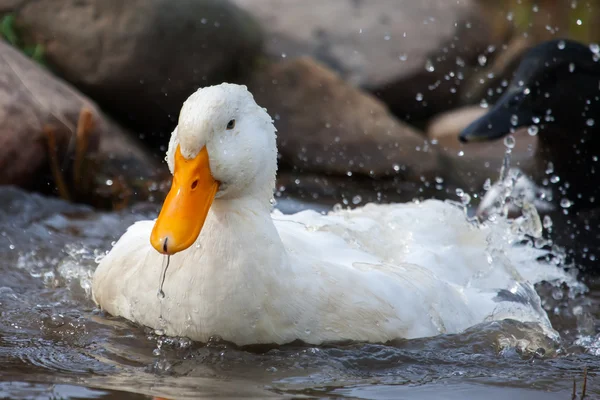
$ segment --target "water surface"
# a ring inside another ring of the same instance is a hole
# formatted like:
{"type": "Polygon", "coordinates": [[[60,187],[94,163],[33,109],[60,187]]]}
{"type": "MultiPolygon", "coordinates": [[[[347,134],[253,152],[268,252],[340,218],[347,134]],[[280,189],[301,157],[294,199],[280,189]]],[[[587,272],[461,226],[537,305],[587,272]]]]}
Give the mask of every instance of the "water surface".
{"type": "MultiPolygon", "coordinates": [[[[90,299],[90,285],[96,257],[108,250],[130,224],[139,219],[156,217],[158,205],[142,204],[117,212],[105,213],[8,188],[0,188],[0,398],[44,399],[49,398],[104,398],[137,399],[155,396],[173,398],[258,397],[294,397],[453,399],[480,398],[571,399],[574,379],[580,392],[584,368],[588,369],[587,391],[590,399],[600,395],[597,374],[600,363],[600,283],[588,281],[589,292],[580,293],[547,285],[537,286],[554,326],[563,338],[558,344],[547,339],[535,327],[508,321],[477,326],[461,334],[403,341],[382,345],[348,343],[343,345],[314,347],[298,343],[279,347],[237,348],[216,338],[208,344],[193,343],[186,339],[160,337],[150,330],[101,313],[90,299]]],[[[285,199],[277,206],[285,212],[297,211],[306,207],[327,209],[328,207],[285,199]]]]}

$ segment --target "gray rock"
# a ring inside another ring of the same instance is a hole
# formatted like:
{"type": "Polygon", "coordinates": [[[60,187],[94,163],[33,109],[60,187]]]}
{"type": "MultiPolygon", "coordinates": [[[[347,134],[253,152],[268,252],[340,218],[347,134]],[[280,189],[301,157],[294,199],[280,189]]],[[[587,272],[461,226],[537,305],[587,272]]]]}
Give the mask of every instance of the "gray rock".
{"type": "Polygon", "coordinates": [[[119,118],[132,120],[134,126],[153,131],[163,131],[167,137],[183,101],[198,87],[231,79],[241,65],[247,65],[260,48],[261,36],[257,24],[243,11],[226,1],[212,0],[48,0],[44,1],[25,1],[15,10],[17,25],[29,42],[44,44],[46,60],[56,73],[75,85],[119,118]]]}
{"type": "Polygon", "coordinates": [[[244,8],[258,19],[266,31],[265,45],[270,55],[278,59],[308,54],[337,72],[350,83],[374,92],[389,105],[393,112],[403,118],[407,116],[413,119],[429,117],[458,103],[462,80],[469,75],[473,67],[480,67],[478,56],[484,54],[491,60],[495,53],[486,53],[488,46],[503,43],[509,26],[492,26],[476,0],[451,1],[447,0],[302,0],[232,0],[238,5],[244,8]]]}
{"type": "Polygon", "coordinates": [[[439,166],[436,153],[430,150],[425,138],[414,129],[393,117],[384,105],[374,97],[349,85],[333,72],[309,58],[305,57],[265,66],[257,73],[249,86],[258,104],[265,107],[274,119],[278,132],[278,144],[283,166],[293,166],[296,170],[341,175],[355,174],[374,177],[397,177],[409,181],[419,181],[424,177],[432,177],[439,166]]]}

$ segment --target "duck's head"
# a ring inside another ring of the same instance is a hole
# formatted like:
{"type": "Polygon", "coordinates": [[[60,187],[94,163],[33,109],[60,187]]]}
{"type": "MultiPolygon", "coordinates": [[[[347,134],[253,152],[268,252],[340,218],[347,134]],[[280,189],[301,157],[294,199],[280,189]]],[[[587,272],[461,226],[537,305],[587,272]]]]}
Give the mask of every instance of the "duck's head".
{"type": "Polygon", "coordinates": [[[200,89],[190,96],[184,103],[180,113],[178,125],[172,134],[166,158],[170,170],[173,175],[172,185],[151,234],[151,244],[159,253],[174,254],[191,246],[199,236],[207,215],[215,199],[229,200],[248,197],[268,203],[272,195],[277,167],[277,155],[275,131],[272,120],[265,110],[256,104],[250,92],[243,86],[231,84],[223,84],[200,89]]]}
{"type": "Polygon", "coordinates": [[[585,107],[593,101],[597,107],[600,76],[600,62],[597,55],[589,47],[574,41],[557,39],[540,44],[528,51],[524,56],[516,71],[513,79],[505,92],[490,111],[463,130],[458,138],[463,142],[470,142],[497,139],[512,132],[519,127],[536,125],[541,130],[552,125],[560,125],[567,128],[566,132],[570,132],[582,125],[587,120],[585,107]]]}

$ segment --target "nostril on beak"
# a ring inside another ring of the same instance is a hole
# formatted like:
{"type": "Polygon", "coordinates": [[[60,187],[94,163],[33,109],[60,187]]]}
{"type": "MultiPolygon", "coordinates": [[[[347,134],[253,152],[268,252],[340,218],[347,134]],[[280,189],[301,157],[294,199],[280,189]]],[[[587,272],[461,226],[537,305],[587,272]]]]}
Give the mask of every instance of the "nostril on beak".
{"type": "Polygon", "coordinates": [[[163,245],[163,250],[166,255],[168,251],[168,247],[167,245],[168,241],[168,237],[165,237],[163,245]]]}

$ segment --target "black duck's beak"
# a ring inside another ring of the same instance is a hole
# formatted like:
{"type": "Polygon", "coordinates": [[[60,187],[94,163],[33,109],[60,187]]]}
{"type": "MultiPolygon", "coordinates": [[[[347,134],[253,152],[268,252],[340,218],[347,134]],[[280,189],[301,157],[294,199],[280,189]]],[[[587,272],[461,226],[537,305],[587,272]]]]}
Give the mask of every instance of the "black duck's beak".
{"type": "Polygon", "coordinates": [[[491,108],[489,112],[473,122],[462,131],[459,136],[459,140],[464,143],[473,142],[489,141],[501,138],[509,134],[519,127],[531,125],[533,116],[531,110],[523,103],[525,96],[522,90],[519,89],[515,90],[510,90],[502,96],[496,104],[491,108]]]}

